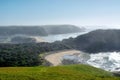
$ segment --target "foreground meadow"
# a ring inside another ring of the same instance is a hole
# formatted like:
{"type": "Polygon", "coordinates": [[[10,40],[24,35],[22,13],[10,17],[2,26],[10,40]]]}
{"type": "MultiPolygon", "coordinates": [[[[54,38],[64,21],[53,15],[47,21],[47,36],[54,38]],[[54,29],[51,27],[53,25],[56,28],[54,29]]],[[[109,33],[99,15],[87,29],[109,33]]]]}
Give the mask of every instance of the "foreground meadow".
{"type": "Polygon", "coordinates": [[[120,80],[120,77],[116,77],[114,76],[110,73],[97,68],[92,67],[87,65],[82,65],[83,64],[79,65],[72,65],[51,67],[42,67],[44,66],[37,67],[1,67],[0,70],[0,80],[120,80]]]}

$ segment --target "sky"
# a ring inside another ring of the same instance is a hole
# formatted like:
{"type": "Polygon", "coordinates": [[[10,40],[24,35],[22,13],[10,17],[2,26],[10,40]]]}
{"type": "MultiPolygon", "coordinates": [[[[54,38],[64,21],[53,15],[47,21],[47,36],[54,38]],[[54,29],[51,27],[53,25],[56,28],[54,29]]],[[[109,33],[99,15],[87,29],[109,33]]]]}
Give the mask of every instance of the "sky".
{"type": "Polygon", "coordinates": [[[84,26],[85,25],[96,25],[103,26],[101,25],[114,26],[119,26],[120,24],[120,0],[0,0],[0,25],[41,25],[58,24],[67,24],[80,25],[84,26]]]}

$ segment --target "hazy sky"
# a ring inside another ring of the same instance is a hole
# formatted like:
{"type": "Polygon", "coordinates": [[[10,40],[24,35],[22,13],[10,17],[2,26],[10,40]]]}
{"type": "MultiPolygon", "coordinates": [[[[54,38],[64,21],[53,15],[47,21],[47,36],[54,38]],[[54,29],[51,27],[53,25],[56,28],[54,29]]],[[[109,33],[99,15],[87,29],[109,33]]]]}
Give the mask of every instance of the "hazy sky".
{"type": "Polygon", "coordinates": [[[39,25],[56,24],[67,24],[84,25],[112,25],[110,26],[116,25],[120,26],[120,0],[0,0],[0,25],[39,25]]]}

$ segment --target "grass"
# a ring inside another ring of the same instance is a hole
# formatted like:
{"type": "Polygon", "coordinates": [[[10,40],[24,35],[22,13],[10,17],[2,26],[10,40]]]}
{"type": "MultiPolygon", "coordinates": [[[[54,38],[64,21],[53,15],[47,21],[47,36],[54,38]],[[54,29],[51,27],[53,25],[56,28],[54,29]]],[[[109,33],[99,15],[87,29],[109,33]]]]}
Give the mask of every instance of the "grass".
{"type": "Polygon", "coordinates": [[[72,65],[52,67],[41,67],[43,66],[39,67],[1,67],[0,70],[0,80],[120,80],[120,78],[119,77],[115,77],[110,73],[106,71],[96,68],[86,65],[82,65],[83,64],[79,65],[72,65]]]}

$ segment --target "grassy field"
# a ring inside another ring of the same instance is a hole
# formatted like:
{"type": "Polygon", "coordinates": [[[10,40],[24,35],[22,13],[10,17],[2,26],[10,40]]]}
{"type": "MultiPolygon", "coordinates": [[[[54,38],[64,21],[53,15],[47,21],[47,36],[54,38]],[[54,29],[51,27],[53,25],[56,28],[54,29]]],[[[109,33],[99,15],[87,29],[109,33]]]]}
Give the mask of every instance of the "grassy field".
{"type": "Polygon", "coordinates": [[[1,67],[0,70],[0,80],[120,80],[120,78],[116,77],[114,77],[111,73],[104,71],[100,69],[95,68],[87,65],[82,65],[82,64],[80,65],[73,65],[65,66],[49,67],[1,67]]]}

